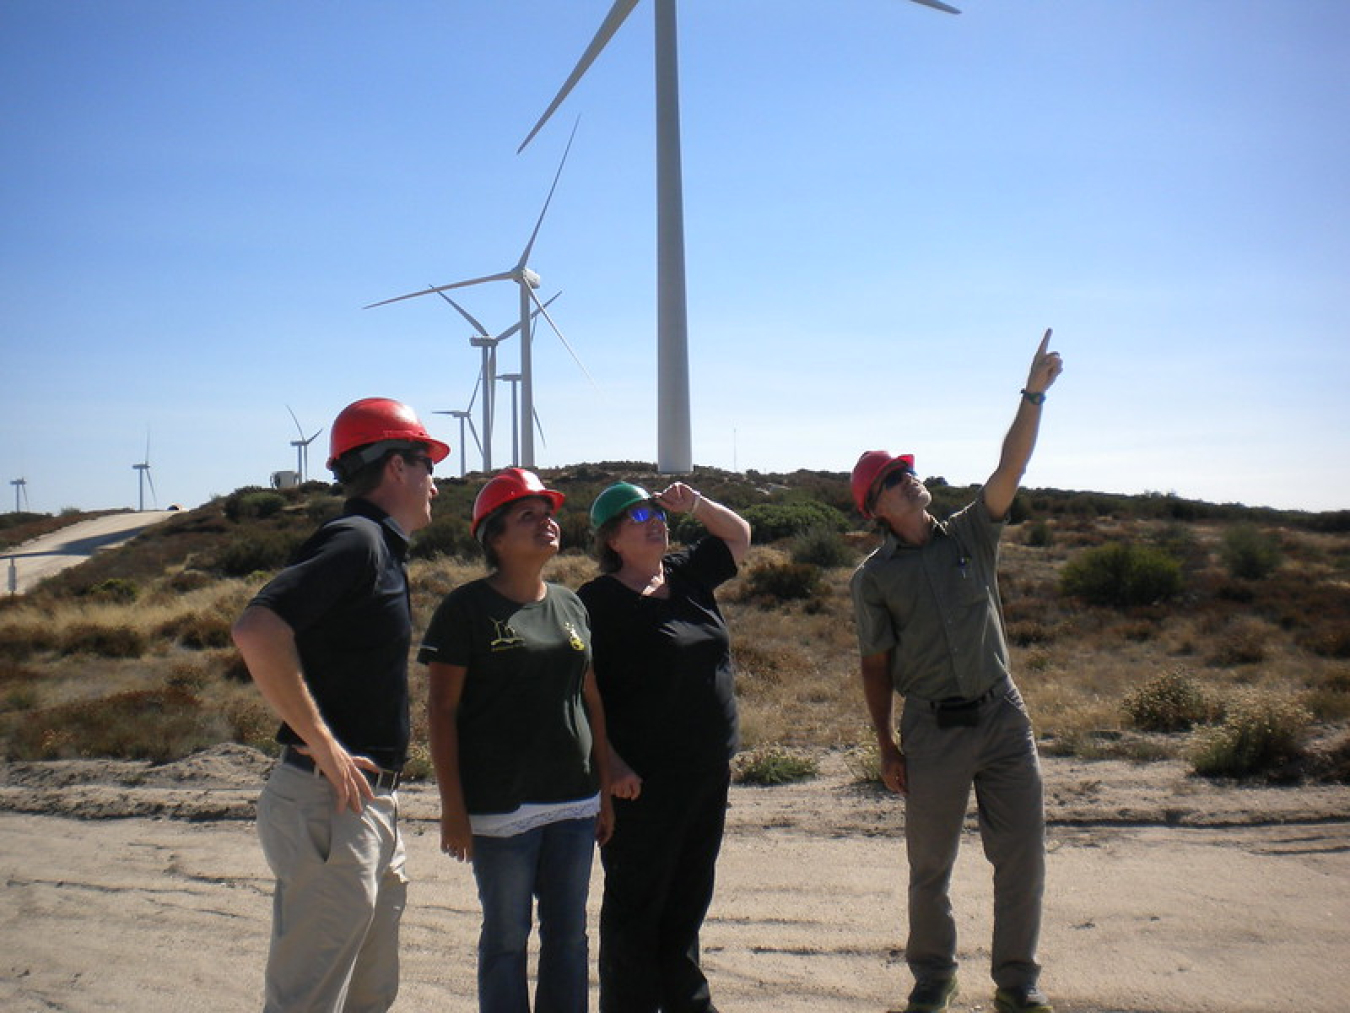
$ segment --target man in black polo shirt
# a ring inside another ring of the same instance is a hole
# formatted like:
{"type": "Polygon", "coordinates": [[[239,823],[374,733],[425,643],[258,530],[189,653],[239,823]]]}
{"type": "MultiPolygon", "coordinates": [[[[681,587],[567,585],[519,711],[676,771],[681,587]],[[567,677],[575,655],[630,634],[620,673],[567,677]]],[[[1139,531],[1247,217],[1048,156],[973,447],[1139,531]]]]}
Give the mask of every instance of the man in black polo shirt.
{"type": "Polygon", "coordinates": [[[409,535],[430,523],[433,463],[445,459],[450,447],[430,437],[411,409],[397,401],[370,397],[346,407],[333,423],[328,463],[349,496],[341,517],[322,526],[298,551],[292,564],[262,589],[234,625],[233,637],[257,686],[280,719],[281,757],[258,802],[258,831],[265,856],[276,877],[272,936],[266,978],[265,1011],[353,1013],[388,1010],[398,989],[398,927],[405,900],[404,849],[396,822],[396,789],[410,738],[407,670],[411,625],[406,559],[409,535]]]}

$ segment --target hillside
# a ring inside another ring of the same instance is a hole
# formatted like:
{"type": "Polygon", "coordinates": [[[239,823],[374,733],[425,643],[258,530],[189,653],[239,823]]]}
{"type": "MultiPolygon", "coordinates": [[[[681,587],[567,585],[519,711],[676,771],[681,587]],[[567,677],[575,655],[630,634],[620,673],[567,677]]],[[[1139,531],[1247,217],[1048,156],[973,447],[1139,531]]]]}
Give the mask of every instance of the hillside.
{"type": "MultiPolygon", "coordinates": [[[[1140,759],[1187,756],[1234,721],[1276,721],[1287,734],[1260,761],[1261,770],[1288,779],[1343,776],[1344,728],[1350,716],[1350,512],[1311,514],[1209,504],[1166,496],[1129,497],[1077,491],[1025,490],[1005,536],[1001,576],[1014,664],[1047,754],[1140,759]],[[1168,584],[1106,605],[1090,581],[1065,594],[1066,573],[1102,577],[1103,546],[1166,571],[1168,584]],[[1178,691],[1192,709],[1177,712],[1178,691]]],[[[228,626],[253,592],[319,522],[340,510],[341,498],[325,483],[290,490],[243,489],[173,518],[120,547],[51,579],[30,595],[0,604],[0,745],[12,760],[96,755],[171,760],[216,742],[235,741],[268,749],[273,724],[228,643],[228,626]]],[[[865,747],[851,754],[862,771],[868,761],[847,587],[850,570],[876,540],[851,509],[846,473],[736,474],[702,468],[690,484],[745,513],[755,524],[757,544],[741,574],[722,594],[733,637],[748,757],[865,747]]],[[[415,538],[414,607],[419,626],[450,587],[482,573],[467,522],[482,477],[440,479],[433,525],[415,538]]],[[[586,512],[595,493],[618,477],[661,488],[650,464],[609,462],[541,472],[569,497],[560,515],[565,550],[551,566],[550,576],[575,587],[595,572],[583,549],[588,539],[586,512]]],[[[937,514],[967,503],[974,492],[931,478],[937,514]]],[[[698,526],[680,517],[674,536],[693,538],[698,526]]],[[[424,742],[424,716],[418,707],[418,736],[424,742]]],[[[419,702],[424,677],[413,667],[419,702]]]]}

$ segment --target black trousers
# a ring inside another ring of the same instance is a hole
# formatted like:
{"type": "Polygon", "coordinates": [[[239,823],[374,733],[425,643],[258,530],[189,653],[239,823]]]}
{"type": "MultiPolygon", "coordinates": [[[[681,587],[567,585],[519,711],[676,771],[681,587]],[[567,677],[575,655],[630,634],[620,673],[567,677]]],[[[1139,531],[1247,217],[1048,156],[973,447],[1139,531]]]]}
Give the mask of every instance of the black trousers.
{"type": "Polygon", "coordinates": [[[708,984],[700,966],[699,932],[713,895],[716,863],[724,831],[730,770],[723,768],[711,771],[658,774],[644,780],[641,796],[635,800],[615,799],[616,832],[601,851],[605,879],[600,919],[600,1013],[710,1013],[713,1009],[708,984]]]}

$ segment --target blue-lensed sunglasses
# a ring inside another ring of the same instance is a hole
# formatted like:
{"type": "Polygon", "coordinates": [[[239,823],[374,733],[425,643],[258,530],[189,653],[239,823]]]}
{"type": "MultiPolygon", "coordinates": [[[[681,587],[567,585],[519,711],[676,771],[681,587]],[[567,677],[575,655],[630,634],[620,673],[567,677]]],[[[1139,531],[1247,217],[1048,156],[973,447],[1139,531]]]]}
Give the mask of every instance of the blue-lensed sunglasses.
{"type": "Polygon", "coordinates": [[[630,508],[626,513],[627,517],[635,523],[643,524],[655,517],[665,523],[667,517],[665,511],[650,504],[640,504],[630,508]]]}

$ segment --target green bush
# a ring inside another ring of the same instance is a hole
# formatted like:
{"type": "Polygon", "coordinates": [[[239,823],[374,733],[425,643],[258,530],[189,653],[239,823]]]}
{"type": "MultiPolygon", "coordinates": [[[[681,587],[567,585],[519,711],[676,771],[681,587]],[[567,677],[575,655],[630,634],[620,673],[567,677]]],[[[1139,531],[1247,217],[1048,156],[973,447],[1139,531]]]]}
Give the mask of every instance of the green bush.
{"type": "Polygon", "coordinates": [[[1156,676],[1128,693],[1122,703],[1122,708],[1130,724],[1143,731],[1166,732],[1185,731],[1213,717],[1214,708],[1203,688],[1195,678],[1182,670],[1173,670],[1156,676]]]}
{"type": "Polygon", "coordinates": [[[741,511],[743,518],[751,524],[753,541],[757,543],[767,543],[801,534],[812,529],[823,529],[841,532],[848,529],[849,523],[845,515],[833,507],[813,501],[806,500],[777,503],[756,504],[741,511]]]}
{"type": "Polygon", "coordinates": [[[1044,548],[1053,545],[1053,530],[1044,519],[1031,522],[1026,528],[1024,536],[1024,544],[1030,547],[1044,548]]]}
{"type": "Polygon", "coordinates": [[[790,557],[794,563],[814,565],[823,568],[832,568],[850,565],[855,561],[853,553],[838,531],[827,528],[815,527],[802,532],[793,539],[790,549],[790,557]]]}
{"type": "Polygon", "coordinates": [[[796,782],[816,777],[819,771],[818,762],[811,756],[791,751],[778,746],[767,746],[738,757],[736,765],[736,780],[743,784],[770,786],[796,782]]]}
{"type": "Polygon", "coordinates": [[[242,577],[261,571],[265,572],[278,570],[287,565],[293,553],[303,541],[304,536],[274,531],[255,530],[235,536],[221,548],[214,561],[214,569],[227,576],[242,577]]]}
{"type": "Polygon", "coordinates": [[[1282,555],[1277,538],[1260,530],[1253,524],[1243,523],[1230,528],[1224,535],[1220,555],[1230,574],[1237,579],[1260,580],[1270,575],[1280,564],[1282,555]]]}
{"type": "Polygon", "coordinates": [[[159,636],[177,641],[184,647],[196,650],[229,647],[232,643],[231,633],[232,619],[217,612],[189,612],[162,623],[157,632],[159,636]]]}
{"type": "Polygon", "coordinates": [[[442,515],[434,518],[431,524],[414,535],[410,551],[411,557],[426,559],[442,556],[450,556],[468,560],[476,560],[482,557],[482,548],[470,532],[469,522],[466,518],[454,515],[442,515]]]}
{"type": "Polygon", "coordinates": [[[127,604],[135,601],[139,594],[139,587],[134,581],[122,578],[109,578],[90,587],[87,593],[89,597],[102,601],[121,604],[127,604]]]}
{"type": "Polygon", "coordinates": [[[819,590],[821,579],[820,569],[812,564],[785,563],[781,564],[765,563],[752,569],[747,576],[747,593],[750,598],[765,598],[777,601],[786,601],[812,598],[819,590]]]}
{"type": "Polygon", "coordinates": [[[1305,707],[1285,696],[1264,692],[1249,690],[1239,694],[1231,701],[1221,724],[1198,733],[1190,758],[1196,773],[1205,776],[1245,776],[1266,772],[1299,755],[1312,715],[1305,707]]]}
{"type": "Polygon", "coordinates": [[[229,520],[236,522],[247,519],[264,519],[275,515],[285,507],[286,499],[281,493],[254,487],[245,487],[228,496],[224,505],[224,513],[229,520]]]}
{"type": "Polygon", "coordinates": [[[1123,543],[1109,543],[1082,552],[1069,561],[1061,572],[1060,585],[1062,593],[1082,599],[1090,604],[1106,606],[1128,606],[1147,605],[1165,601],[1177,595],[1182,587],[1181,566],[1175,559],[1158,549],[1123,543]]]}

